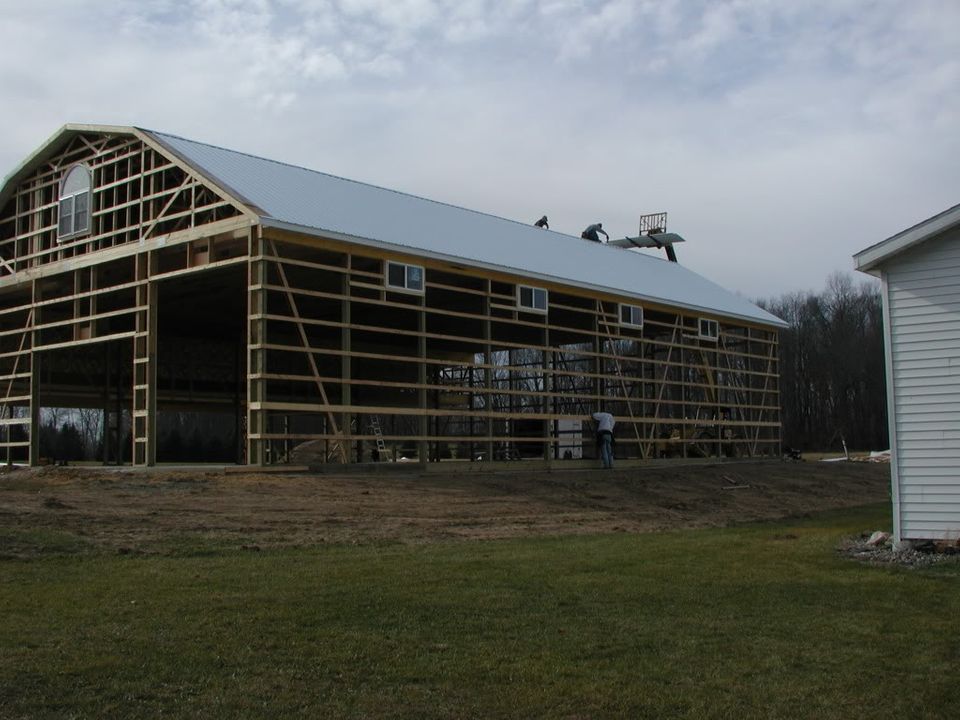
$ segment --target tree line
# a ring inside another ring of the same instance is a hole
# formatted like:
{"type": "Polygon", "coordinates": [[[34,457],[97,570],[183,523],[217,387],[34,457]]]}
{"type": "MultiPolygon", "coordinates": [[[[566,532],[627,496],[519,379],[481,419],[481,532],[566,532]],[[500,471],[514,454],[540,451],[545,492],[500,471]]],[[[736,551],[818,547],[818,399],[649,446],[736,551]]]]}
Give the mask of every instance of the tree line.
{"type": "MultiPolygon", "coordinates": [[[[120,433],[112,438],[111,443],[114,447],[109,458],[104,458],[104,415],[101,409],[79,408],[42,408],[39,435],[39,452],[42,459],[48,462],[77,461],[116,461],[116,446],[119,442],[120,462],[131,462],[132,442],[129,413],[123,412],[120,433]]],[[[233,417],[211,413],[162,412],[158,414],[157,453],[158,461],[235,463],[237,456],[237,443],[233,417]]]]}
{"type": "Polygon", "coordinates": [[[889,448],[887,420],[882,304],[878,282],[865,279],[857,284],[849,274],[837,273],[829,278],[823,292],[794,292],[756,303],[790,324],[780,332],[780,384],[784,446],[806,451],[823,450],[879,450],[889,448]]]}

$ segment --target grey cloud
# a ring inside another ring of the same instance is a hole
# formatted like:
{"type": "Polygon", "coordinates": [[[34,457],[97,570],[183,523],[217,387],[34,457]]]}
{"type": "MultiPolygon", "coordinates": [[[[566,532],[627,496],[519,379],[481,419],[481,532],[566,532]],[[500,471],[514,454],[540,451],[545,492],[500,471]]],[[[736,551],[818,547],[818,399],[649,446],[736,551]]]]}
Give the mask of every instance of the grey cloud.
{"type": "Polygon", "coordinates": [[[7,173],[65,121],[142,125],[529,222],[547,212],[554,228],[574,234],[598,219],[616,236],[635,232],[639,213],[668,210],[672,228],[689,237],[680,260],[727,287],[753,297],[790,289],[819,287],[831,271],[851,269],[850,254],[958,201],[960,74],[955,29],[960,23],[960,8],[948,0],[869,3],[692,2],[516,0],[509,2],[309,0],[102,3],[90,1],[12,4],[0,29],[0,68],[6,104],[17,109],[0,140],[0,172],[7,173]],[[67,62],[83,82],[65,83],[62,69],[67,62]]]}

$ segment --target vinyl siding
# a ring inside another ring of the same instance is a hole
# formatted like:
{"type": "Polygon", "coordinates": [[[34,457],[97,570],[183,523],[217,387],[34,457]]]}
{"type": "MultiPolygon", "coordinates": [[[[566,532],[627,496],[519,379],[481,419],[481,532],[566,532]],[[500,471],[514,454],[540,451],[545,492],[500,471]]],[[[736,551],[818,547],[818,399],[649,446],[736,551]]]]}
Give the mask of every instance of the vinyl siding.
{"type": "Polygon", "coordinates": [[[895,413],[896,465],[894,482],[899,483],[899,514],[901,537],[908,539],[931,539],[960,536],[960,231],[952,230],[891,259],[884,269],[890,324],[889,338],[895,413]]]}

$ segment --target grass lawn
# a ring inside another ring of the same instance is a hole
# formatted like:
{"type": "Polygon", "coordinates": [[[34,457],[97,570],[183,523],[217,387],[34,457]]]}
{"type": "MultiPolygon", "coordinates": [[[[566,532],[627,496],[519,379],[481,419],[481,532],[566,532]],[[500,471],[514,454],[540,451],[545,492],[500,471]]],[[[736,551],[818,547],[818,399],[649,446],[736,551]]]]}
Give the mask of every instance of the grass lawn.
{"type": "Polygon", "coordinates": [[[889,526],[888,505],[818,515],[808,519],[716,530],[420,545],[329,546],[266,552],[224,548],[213,539],[185,538],[153,556],[103,555],[73,537],[12,537],[0,527],[0,543],[41,543],[49,552],[34,560],[0,559],[0,718],[223,717],[570,718],[673,717],[704,718],[955,718],[960,709],[960,564],[917,570],[868,567],[838,557],[834,550],[842,536],[889,526]]]}

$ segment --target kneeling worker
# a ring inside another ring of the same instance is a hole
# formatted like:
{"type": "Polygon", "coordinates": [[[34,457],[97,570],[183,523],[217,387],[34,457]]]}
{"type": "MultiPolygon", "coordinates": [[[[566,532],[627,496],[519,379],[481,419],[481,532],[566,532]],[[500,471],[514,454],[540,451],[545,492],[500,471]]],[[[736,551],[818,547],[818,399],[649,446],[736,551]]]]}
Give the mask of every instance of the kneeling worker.
{"type": "Polygon", "coordinates": [[[597,242],[601,242],[598,233],[602,233],[609,242],[609,235],[602,229],[602,223],[596,223],[588,226],[581,234],[581,238],[597,242]]]}

